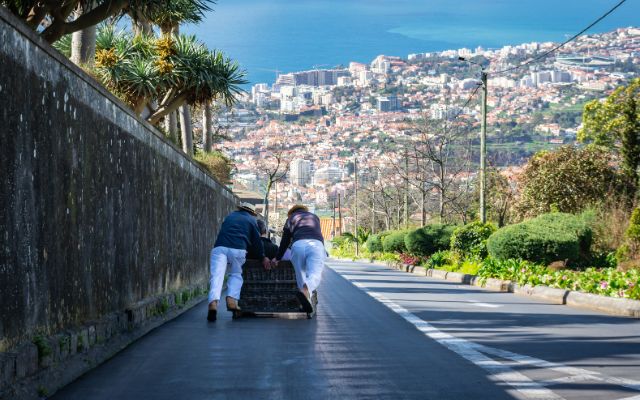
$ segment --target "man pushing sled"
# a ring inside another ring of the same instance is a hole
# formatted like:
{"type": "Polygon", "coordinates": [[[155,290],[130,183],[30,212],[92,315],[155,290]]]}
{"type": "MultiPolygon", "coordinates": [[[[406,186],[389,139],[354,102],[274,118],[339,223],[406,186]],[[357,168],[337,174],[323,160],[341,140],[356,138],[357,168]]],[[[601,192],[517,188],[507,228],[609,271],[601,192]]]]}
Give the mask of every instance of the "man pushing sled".
{"type": "Polygon", "coordinates": [[[295,205],[288,212],[288,218],[283,228],[283,235],[275,261],[276,263],[282,259],[287,250],[291,245],[291,262],[294,268],[299,291],[297,297],[306,313],[314,313],[311,296],[320,283],[325,261],[327,256],[321,231],[320,220],[316,215],[310,212],[306,206],[300,205],[295,205]]]}
{"type": "Polygon", "coordinates": [[[292,207],[288,214],[288,218],[283,229],[283,236],[276,257],[271,260],[265,256],[264,244],[256,217],[255,208],[250,204],[242,203],[237,210],[225,218],[211,255],[208,321],[215,321],[225,275],[228,268],[226,309],[233,312],[234,316],[242,312],[238,304],[243,283],[242,268],[248,253],[255,259],[261,260],[264,269],[269,270],[277,265],[291,245],[291,261],[295,274],[298,291],[296,296],[306,314],[314,313],[311,295],[319,285],[326,255],[318,217],[308,211],[307,207],[299,205],[292,207]]]}

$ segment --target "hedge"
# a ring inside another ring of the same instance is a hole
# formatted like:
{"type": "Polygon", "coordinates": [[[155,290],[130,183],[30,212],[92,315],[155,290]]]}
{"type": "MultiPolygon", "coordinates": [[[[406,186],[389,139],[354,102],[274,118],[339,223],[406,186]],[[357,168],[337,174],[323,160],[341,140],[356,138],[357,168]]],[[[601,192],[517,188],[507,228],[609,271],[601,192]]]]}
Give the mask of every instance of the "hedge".
{"type": "Polygon", "coordinates": [[[502,228],[489,237],[487,244],[488,253],[492,257],[500,260],[519,259],[546,264],[556,261],[578,262],[582,259],[588,257],[592,239],[592,231],[581,217],[563,213],[550,213],[513,225],[502,228]]]}
{"type": "Polygon", "coordinates": [[[476,256],[484,259],[487,255],[486,243],[488,239],[497,229],[492,224],[476,221],[455,229],[451,238],[451,250],[462,256],[476,256]]]}
{"type": "Polygon", "coordinates": [[[371,253],[378,252],[383,252],[384,250],[381,235],[373,234],[371,235],[370,235],[366,243],[367,250],[371,253]]]}
{"type": "Polygon", "coordinates": [[[397,252],[399,253],[406,252],[405,241],[406,231],[392,231],[387,234],[382,240],[383,250],[386,252],[397,252]]]}
{"type": "Polygon", "coordinates": [[[431,224],[410,232],[406,235],[405,244],[407,251],[411,254],[418,256],[425,257],[430,256],[434,253],[439,251],[448,250],[450,246],[451,237],[453,232],[457,227],[453,225],[431,224]]]}

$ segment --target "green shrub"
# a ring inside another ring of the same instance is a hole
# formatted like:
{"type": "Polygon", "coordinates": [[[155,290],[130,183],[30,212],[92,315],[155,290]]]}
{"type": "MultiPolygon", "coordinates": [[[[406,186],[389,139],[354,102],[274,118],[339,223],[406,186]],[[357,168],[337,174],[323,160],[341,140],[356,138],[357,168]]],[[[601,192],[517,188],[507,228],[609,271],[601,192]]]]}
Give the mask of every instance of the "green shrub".
{"type": "Polygon", "coordinates": [[[431,255],[436,252],[450,249],[449,248],[452,234],[456,227],[452,225],[431,224],[410,232],[406,236],[405,241],[405,245],[408,252],[417,256],[426,257],[431,255]]]}
{"type": "Polygon", "coordinates": [[[466,259],[461,263],[456,271],[465,274],[473,275],[477,275],[479,271],[482,266],[482,262],[477,258],[469,258],[471,259],[466,259]]]}
{"type": "Polygon", "coordinates": [[[400,252],[398,253],[406,252],[405,241],[405,236],[407,235],[407,231],[394,231],[388,234],[382,241],[384,251],[387,252],[400,252]]]}
{"type": "Polygon", "coordinates": [[[636,208],[633,212],[630,219],[629,225],[626,231],[626,237],[631,240],[640,241],[640,208],[636,208]]]}
{"type": "Polygon", "coordinates": [[[628,227],[625,232],[625,239],[623,244],[616,251],[616,260],[621,263],[635,259],[637,259],[640,252],[640,207],[634,209],[630,218],[628,227]]]}
{"type": "Polygon", "coordinates": [[[342,247],[348,243],[349,243],[351,239],[349,237],[342,235],[337,235],[339,236],[335,236],[331,241],[332,244],[336,247],[342,247]]]}
{"type": "Polygon", "coordinates": [[[455,229],[451,237],[451,250],[462,256],[475,256],[481,258],[485,258],[487,255],[487,249],[486,245],[487,239],[497,230],[492,224],[488,223],[483,224],[482,222],[476,221],[455,229]]]}
{"type": "Polygon", "coordinates": [[[380,235],[371,234],[367,240],[366,245],[367,248],[370,253],[381,252],[385,251],[384,250],[383,245],[380,235]]]}
{"type": "Polygon", "coordinates": [[[592,237],[591,230],[581,218],[570,214],[559,213],[543,214],[536,218],[518,224],[505,227],[492,234],[487,242],[488,253],[491,257],[499,260],[514,259],[519,259],[546,264],[560,260],[568,260],[573,263],[588,258],[592,237]]]}
{"type": "Polygon", "coordinates": [[[451,262],[451,255],[449,251],[439,251],[434,253],[433,253],[426,263],[424,268],[431,269],[439,269],[451,262]]]}
{"type": "Polygon", "coordinates": [[[584,257],[588,257],[593,239],[593,234],[585,215],[577,216],[572,214],[562,213],[551,213],[541,215],[534,219],[535,223],[553,230],[565,231],[569,231],[577,236],[581,255],[584,257]]]}
{"type": "Polygon", "coordinates": [[[221,152],[219,151],[207,152],[201,151],[197,151],[193,158],[206,170],[215,177],[222,183],[226,185],[231,182],[231,175],[234,165],[230,158],[221,152]]]}

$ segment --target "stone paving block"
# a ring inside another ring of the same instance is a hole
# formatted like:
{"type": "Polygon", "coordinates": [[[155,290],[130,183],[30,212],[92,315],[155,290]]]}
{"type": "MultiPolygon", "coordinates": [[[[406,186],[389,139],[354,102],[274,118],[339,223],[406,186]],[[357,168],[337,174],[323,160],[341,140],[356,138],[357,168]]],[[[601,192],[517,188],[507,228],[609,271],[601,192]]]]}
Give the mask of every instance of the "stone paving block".
{"type": "Polygon", "coordinates": [[[95,324],[95,343],[97,344],[101,344],[105,342],[106,340],[106,323],[104,322],[99,322],[95,324]]]}
{"type": "Polygon", "coordinates": [[[88,333],[89,347],[91,347],[96,344],[96,326],[93,324],[88,327],[88,333]]]}
{"type": "Polygon", "coordinates": [[[69,341],[70,339],[69,348],[69,354],[71,355],[75,355],[78,351],[78,344],[79,336],[77,332],[73,331],[69,333],[69,341]]]}
{"type": "Polygon", "coordinates": [[[70,354],[70,337],[68,333],[63,333],[56,335],[57,342],[59,349],[59,359],[62,360],[66,359],[70,354]]]}
{"type": "Polygon", "coordinates": [[[14,379],[16,373],[15,369],[16,363],[16,358],[15,354],[7,353],[0,353],[0,390],[9,385],[14,379]]]}
{"type": "Polygon", "coordinates": [[[78,353],[85,352],[89,347],[89,332],[88,328],[82,328],[78,333],[77,351],[78,353]]]}
{"type": "Polygon", "coordinates": [[[54,338],[46,337],[40,339],[40,344],[38,350],[39,364],[40,368],[47,368],[55,364],[56,358],[56,352],[59,356],[59,348],[57,342],[54,338]]]}
{"type": "Polygon", "coordinates": [[[38,369],[39,362],[38,359],[38,349],[36,345],[30,342],[18,346],[15,350],[15,362],[16,378],[22,378],[34,374],[38,369]]]}

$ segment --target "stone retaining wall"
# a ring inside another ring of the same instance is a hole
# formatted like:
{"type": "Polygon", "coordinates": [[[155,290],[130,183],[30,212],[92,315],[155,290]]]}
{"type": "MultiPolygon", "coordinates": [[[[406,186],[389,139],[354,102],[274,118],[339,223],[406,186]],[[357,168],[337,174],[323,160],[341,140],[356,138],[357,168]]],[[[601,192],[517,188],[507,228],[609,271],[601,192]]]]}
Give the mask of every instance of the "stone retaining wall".
{"type": "MultiPolygon", "coordinates": [[[[0,188],[0,352],[7,352],[22,343],[31,343],[35,337],[52,337],[60,332],[85,326],[123,312],[146,300],[206,284],[209,253],[222,220],[237,202],[237,198],[169,142],[155,129],[137,117],[122,103],[0,6],[0,188]]],[[[0,385],[6,372],[1,362],[0,385]]],[[[17,371],[14,364],[13,373],[30,373],[34,371],[17,371]]]]}

